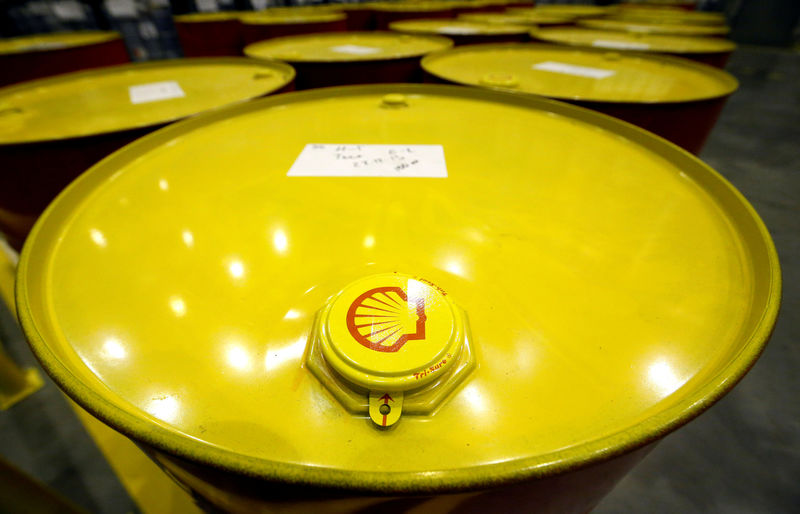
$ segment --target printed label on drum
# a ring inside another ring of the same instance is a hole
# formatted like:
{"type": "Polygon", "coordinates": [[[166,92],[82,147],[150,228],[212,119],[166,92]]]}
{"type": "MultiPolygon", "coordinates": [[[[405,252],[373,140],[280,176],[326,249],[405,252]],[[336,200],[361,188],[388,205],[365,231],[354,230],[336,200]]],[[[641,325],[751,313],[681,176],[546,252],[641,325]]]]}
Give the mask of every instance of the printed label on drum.
{"type": "Polygon", "coordinates": [[[617,73],[612,70],[603,69],[574,65],[551,61],[547,61],[535,64],[531,68],[538,70],[583,77],[597,79],[601,79],[609,77],[617,73]]]}
{"type": "Polygon", "coordinates": [[[137,18],[137,6],[133,0],[106,0],[104,4],[109,13],[115,18],[137,18]]]}
{"type": "Polygon", "coordinates": [[[195,0],[195,4],[199,12],[215,12],[219,11],[219,7],[216,0],[195,0]]]}
{"type": "Polygon", "coordinates": [[[88,19],[81,4],[74,0],[65,0],[57,2],[52,5],[53,12],[58,19],[65,21],[82,21],[88,19]]]}
{"type": "Polygon", "coordinates": [[[448,174],[442,145],[361,144],[307,144],[289,170],[286,176],[351,177],[407,177],[446,178],[448,174]]]}
{"type": "Polygon", "coordinates": [[[165,81],[139,85],[129,87],[129,93],[131,104],[139,104],[166,100],[176,98],[181,98],[186,96],[179,84],[175,81],[165,81]]]}
{"type": "Polygon", "coordinates": [[[469,35],[476,34],[480,33],[480,30],[475,28],[470,27],[448,26],[443,26],[439,28],[439,33],[445,34],[456,35],[469,35]]]}
{"type": "Polygon", "coordinates": [[[629,50],[646,50],[650,48],[650,44],[636,42],[607,40],[594,40],[591,45],[595,47],[629,50]]]}
{"type": "Polygon", "coordinates": [[[374,54],[380,52],[380,48],[369,47],[357,45],[347,44],[348,45],[343,45],[331,47],[331,50],[338,53],[342,53],[354,55],[367,55],[374,54]]]}

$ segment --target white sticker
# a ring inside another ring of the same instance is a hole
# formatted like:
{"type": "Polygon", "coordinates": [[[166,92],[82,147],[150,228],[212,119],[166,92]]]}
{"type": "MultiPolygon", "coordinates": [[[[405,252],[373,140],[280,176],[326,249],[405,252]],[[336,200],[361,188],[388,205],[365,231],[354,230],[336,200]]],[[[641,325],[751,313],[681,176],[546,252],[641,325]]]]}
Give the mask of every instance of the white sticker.
{"type": "Polygon", "coordinates": [[[53,11],[56,17],[65,21],[80,21],[88,19],[84,11],[83,6],[76,1],[72,0],[63,0],[65,1],[60,1],[53,4],[53,11]]]}
{"type": "Polygon", "coordinates": [[[596,79],[601,79],[609,77],[617,73],[612,70],[603,69],[574,65],[550,61],[546,61],[532,65],[532,68],[538,70],[584,77],[596,79]]]}
{"type": "Polygon", "coordinates": [[[216,0],[195,0],[196,9],[200,12],[218,12],[219,8],[216,0]]]}
{"type": "Polygon", "coordinates": [[[617,49],[630,50],[646,50],[650,48],[650,44],[635,42],[607,40],[601,40],[600,39],[592,41],[592,46],[596,47],[617,49]]]}
{"type": "Polygon", "coordinates": [[[331,50],[335,52],[342,53],[360,55],[368,55],[380,52],[380,48],[369,47],[357,45],[347,44],[349,45],[343,45],[332,47],[331,46],[331,50]]]}
{"type": "Polygon", "coordinates": [[[133,0],[106,0],[104,4],[107,11],[115,18],[133,18],[137,17],[137,10],[136,5],[133,0]]]}
{"type": "Polygon", "coordinates": [[[129,93],[131,104],[137,104],[160,101],[176,98],[180,98],[186,96],[179,84],[175,81],[158,82],[133,86],[129,86],[129,93]]]}
{"type": "Polygon", "coordinates": [[[442,145],[365,144],[307,144],[301,152],[288,172],[286,176],[349,177],[413,177],[444,178],[448,176],[442,145]]]}
{"type": "Polygon", "coordinates": [[[443,34],[460,35],[468,35],[480,33],[480,30],[475,28],[470,27],[448,26],[441,26],[438,32],[443,34]]]}

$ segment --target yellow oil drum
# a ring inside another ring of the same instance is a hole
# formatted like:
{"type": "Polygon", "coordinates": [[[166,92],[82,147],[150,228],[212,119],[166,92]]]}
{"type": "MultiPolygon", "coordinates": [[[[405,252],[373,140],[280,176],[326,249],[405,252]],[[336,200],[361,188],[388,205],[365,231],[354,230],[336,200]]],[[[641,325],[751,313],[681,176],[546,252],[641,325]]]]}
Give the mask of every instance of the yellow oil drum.
{"type": "Polygon", "coordinates": [[[325,32],[342,32],[347,30],[346,18],[347,14],[335,11],[320,11],[301,9],[287,10],[274,9],[244,14],[240,18],[242,24],[244,41],[247,44],[278,37],[325,32]]]}
{"type": "Polygon", "coordinates": [[[372,8],[372,4],[368,2],[356,3],[336,4],[338,10],[346,14],[346,26],[348,31],[366,31],[375,29],[375,14],[372,8]]]}
{"type": "Polygon", "coordinates": [[[657,440],[701,413],[735,385],[759,356],[774,325],[779,305],[781,279],[777,254],[764,224],[739,191],[699,159],[632,125],[563,102],[465,87],[391,84],[296,92],[232,106],[171,125],[122,149],[83,174],[48,207],[23,248],[17,279],[17,305],[24,332],[44,368],[67,394],[96,417],[138,442],[173,476],[214,508],[227,512],[587,512],[657,440]]]}
{"type": "Polygon", "coordinates": [[[378,30],[388,30],[390,23],[401,20],[410,19],[445,18],[451,18],[455,15],[452,6],[447,2],[382,2],[372,4],[372,9],[374,13],[375,27],[378,30]]]}
{"type": "Polygon", "coordinates": [[[211,13],[196,13],[174,16],[174,23],[184,55],[188,57],[227,56],[241,56],[243,44],[243,37],[241,24],[239,20],[240,13],[232,12],[215,12],[211,13]]]}
{"type": "Polygon", "coordinates": [[[598,30],[617,31],[635,33],[701,37],[716,36],[725,36],[730,32],[730,28],[725,25],[701,25],[658,23],[629,22],[624,20],[602,19],[587,19],[577,21],[577,25],[587,28],[598,30]]]}
{"type": "Polygon", "coordinates": [[[8,236],[13,246],[20,247],[34,221],[51,200],[73,179],[108,154],[141,136],[175,121],[200,112],[291,88],[295,70],[283,63],[237,58],[199,58],[125,65],[72,73],[0,88],[0,161],[4,164],[0,177],[0,231],[8,236]]]}
{"type": "Polygon", "coordinates": [[[731,41],[723,38],[675,36],[652,34],[617,32],[568,27],[566,28],[544,28],[531,31],[532,38],[539,41],[579,47],[590,47],[607,49],[614,51],[633,51],[671,55],[686,58],[723,69],[736,45],[731,41]]]}
{"type": "Polygon", "coordinates": [[[471,45],[429,55],[423,59],[422,66],[429,80],[476,86],[525,94],[540,95],[586,107],[624,120],[651,131],[694,153],[699,153],[714,125],[727,99],[738,87],[737,79],[725,71],[688,60],[657,55],[586,48],[577,49],[568,47],[533,43],[471,45]]]}
{"type": "Polygon", "coordinates": [[[510,14],[537,15],[546,15],[558,17],[565,17],[574,19],[581,18],[592,18],[605,16],[613,12],[610,8],[602,6],[575,4],[549,4],[535,7],[515,8],[509,8],[506,12],[510,14]]]}
{"type": "Polygon", "coordinates": [[[21,82],[63,73],[124,63],[130,60],[121,37],[116,32],[94,31],[45,34],[4,39],[0,39],[0,86],[21,82]]]}
{"type": "Polygon", "coordinates": [[[462,1],[453,1],[449,2],[452,7],[454,16],[470,13],[503,12],[506,8],[504,4],[488,0],[466,0],[462,1]]]}
{"type": "Polygon", "coordinates": [[[279,38],[248,45],[245,49],[246,56],[256,58],[277,59],[288,62],[297,70],[296,89],[306,89],[339,85],[402,82],[419,82],[423,79],[419,61],[424,55],[452,47],[454,43],[450,39],[440,36],[409,35],[392,32],[372,31],[305,35],[279,38]]]}
{"type": "Polygon", "coordinates": [[[418,20],[406,20],[390,23],[390,30],[401,33],[419,35],[441,35],[452,39],[455,45],[474,44],[496,42],[519,42],[528,40],[530,27],[472,22],[463,20],[425,19],[418,20]]]}
{"type": "Polygon", "coordinates": [[[553,27],[558,26],[569,26],[574,24],[574,18],[547,14],[521,14],[499,13],[469,13],[460,15],[459,14],[458,19],[473,22],[488,24],[504,25],[527,26],[549,26],[553,27]]]}
{"type": "Polygon", "coordinates": [[[614,6],[618,10],[637,10],[641,11],[648,10],[661,11],[665,10],[682,11],[695,11],[697,2],[694,0],[649,0],[645,1],[622,2],[614,6]]]}
{"type": "Polygon", "coordinates": [[[676,10],[657,10],[653,9],[641,10],[620,9],[612,14],[609,18],[633,22],[656,23],[684,24],[691,25],[695,24],[704,25],[723,25],[727,22],[723,13],[676,10]]]}

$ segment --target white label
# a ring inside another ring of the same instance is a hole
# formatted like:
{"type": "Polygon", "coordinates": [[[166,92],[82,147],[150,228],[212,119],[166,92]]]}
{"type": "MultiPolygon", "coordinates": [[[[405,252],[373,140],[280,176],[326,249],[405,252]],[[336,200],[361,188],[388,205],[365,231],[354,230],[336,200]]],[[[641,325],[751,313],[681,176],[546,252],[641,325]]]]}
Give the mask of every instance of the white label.
{"type": "Polygon", "coordinates": [[[469,27],[447,26],[441,26],[438,32],[443,34],[460,35],[468,35],[480,33],[479,29],[469,27]]]}
{"type": "Polygon", "coordinates": [[[604,40],[592,40],[592,46],[596,47],[617,49],[630,50],[646,50],[650,48],[650,44],[624,41],[604,40]]]}
{"type": "Polygon", "coordinates": [[[67,21],[76,20],[81,21],[86,19],[86,15],[81,4],[75,1],[64,0],[64,1],[56,2],[53,6],[53,11],[56,17],[62,20],[67,21]]]}
{"type": "Polygon", "coordinates": [[[381,50],[378,48],[355,45],[347,44],[349,45],[343,45],[332,47],[331,46],[331,50],[335,52],[342,53],[360,55],[367,55],[377,53],[381,50]]]}
{"type": "Polygon", "coordinates": [[[200,12],[217,12],[219,8],[216,0],[195,0],[196,9],[200,12]]]}
{"type": "Polygon", "coordinates": [[[131,104],[138,104],[165,100],[169,99],[185,97],[186,96],[184,92],[176,81],[165,81],[133,86],[129,86],[129,93],[131,104]]]}
{"type": "Polygon", "coordinates": [[[302,151],[288,172],[286,176],[349,177],[414,177],[447,178],[447,171],[443,147],[439,145],[366,144],[307,144],[302,151]]]}
{"type": "Polygon", "coordinates": [[[136,6],[133,0],[105,0],[105,9],[115,18],[135,18],[137,15],[137,11],[136,6]]]}
{"type": "Polygon", "coordinates": [[[596,79],[601,79],[609,77],[615,74],[615,71],[603,69],[574,65],[550,61],[534,64],[531,68],[538,70],[584,77],[596,79]]]}

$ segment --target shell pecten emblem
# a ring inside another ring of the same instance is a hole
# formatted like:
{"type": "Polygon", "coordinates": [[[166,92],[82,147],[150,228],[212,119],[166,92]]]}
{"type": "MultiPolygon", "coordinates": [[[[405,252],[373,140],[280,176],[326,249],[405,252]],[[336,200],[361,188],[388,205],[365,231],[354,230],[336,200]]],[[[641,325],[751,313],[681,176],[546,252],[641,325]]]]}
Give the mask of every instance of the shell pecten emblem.
{"type": "Polygon", "coordinates": [[[425,339],[425,326],[427,318],[425,314],[425,297],[421,296],[410,299],[402,287],[379,287],[368,290],[357,298],[350,306],[346,319],[349,332],[356,341],[370,349],[383,352],[398,352],[407,341],[425,339]]]}
{"type": "Polygon", "coordinates": [[[369,393],[370,416],[379,426],[388,426],[398,419],[402,405],[404,393],[420,389],[442,376],[457,359],[463,339],[463,323],[460,313],[444,291],[425,279],[398,273],[385,273],[358,280],[345,287],[323,310],[319,338],[322,355],[330,367],[350,384],[369,393]]]}

